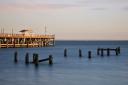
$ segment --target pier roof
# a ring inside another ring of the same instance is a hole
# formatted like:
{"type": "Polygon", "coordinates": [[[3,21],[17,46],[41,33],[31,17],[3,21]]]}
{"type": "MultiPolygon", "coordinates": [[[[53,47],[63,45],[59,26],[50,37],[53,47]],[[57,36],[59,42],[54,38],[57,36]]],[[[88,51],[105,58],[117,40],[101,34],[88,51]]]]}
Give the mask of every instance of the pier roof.
{"type": "Polygon", "coordinates": [[[18,32],[23,32],[21,33],[26,32],[32,32],[32,30],[30,29],[24,29],[18,32]]]}

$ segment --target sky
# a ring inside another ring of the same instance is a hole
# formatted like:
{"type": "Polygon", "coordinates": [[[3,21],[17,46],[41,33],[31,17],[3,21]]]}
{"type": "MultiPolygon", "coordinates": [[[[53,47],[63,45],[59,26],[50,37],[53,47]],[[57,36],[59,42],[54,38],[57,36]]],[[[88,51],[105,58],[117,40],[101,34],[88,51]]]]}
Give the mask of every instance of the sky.
{"type": "Polygon", "coordinates": [[[128,0],[0,0],[0,26],[2,30],[4,27],[4,32],[8,33],[12,33],[11,32],[13,28],[14,33],[19,33],[20,30],[30,28],[32,29],[34,33],[40,34],[44,34],[45,32],[45,26],[47,29],[47,34],[55,34],[57,40],[128,40],[128,0]]]}

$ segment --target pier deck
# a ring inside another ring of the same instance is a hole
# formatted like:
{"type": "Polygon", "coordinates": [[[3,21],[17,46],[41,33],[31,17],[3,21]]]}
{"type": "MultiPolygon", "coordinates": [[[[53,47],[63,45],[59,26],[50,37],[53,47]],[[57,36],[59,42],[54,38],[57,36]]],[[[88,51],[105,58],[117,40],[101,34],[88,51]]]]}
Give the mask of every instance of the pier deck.
{"type": "Polygon", "coordinates": [[[15,34],[1,33],[0,36],[0,48],[9,48],[24,47],[41,47],[54,46],[55,42],[54,44],[55,40],[55,35],[43,35],[31,34],[27,35],[21,34],[15,34]]]}

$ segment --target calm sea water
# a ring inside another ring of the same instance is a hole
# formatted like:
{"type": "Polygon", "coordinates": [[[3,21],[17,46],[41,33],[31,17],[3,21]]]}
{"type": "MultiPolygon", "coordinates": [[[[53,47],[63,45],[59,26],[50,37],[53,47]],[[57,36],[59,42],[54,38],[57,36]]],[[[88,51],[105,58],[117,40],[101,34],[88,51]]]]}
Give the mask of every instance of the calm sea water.
{"type": "Polygon", "coordinates": [[[56,41],[56,43],[55,47],[32,48],[1,48],[0,51],[0,85],[128,85],[128,41],[56,41]],[[32,54],[34,53],[38,53],[40,59],[47,58],[49,54],[53,55],[54,64],[51,66],[46,62],[41,62],[37,68],[34,64],[25,65],[24,60],[25,55],[28,51],[29,53],[30,59],[32,62],[32,54]],[[121,49],[121,53],[119,56],[115,56],[114,52],[111,53],[111,56],[105,56],[103,57],[97,56],[96,51],[98,47],[110,48],[114,48],[118,47],[119,45],[121,49]],[[16,50],[18,53],[18,62],[16,65],[13,61],[14,53],[16,50]],[[82,51],[82,53],[83,57],[81,58],[78,57],[78,51],[79,47],[82,51]],[[68,56],[66,59],[64,56],[64,48],[67,48],[68,52],[68,56]],[[88,51],[92,51],[92,58],[90,61],[88,58],[88,51]]]}

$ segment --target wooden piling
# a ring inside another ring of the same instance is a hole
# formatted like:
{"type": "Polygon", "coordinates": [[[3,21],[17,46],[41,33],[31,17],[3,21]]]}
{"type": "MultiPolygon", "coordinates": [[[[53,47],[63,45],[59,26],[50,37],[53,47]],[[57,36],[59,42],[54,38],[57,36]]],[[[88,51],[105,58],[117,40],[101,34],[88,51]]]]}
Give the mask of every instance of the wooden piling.
{"type": "Polygon", "coordinates": [[[36,54],[35,57],[34,64],[37,65],[38,65],[38,54],[36,54]]]}
{"type": "Polygon", "coordinates": [[[104,54],[104,49],[101,49],[101,55],[103,58],[104,54]]]}
{"type": "Polygon", "coordinates": [[[52,65],[53,63],[53,59],[52,55],[49,55],[49,65],[52,65]]]}
{"type": "Polygon", "coordinates": [[[17,51],[15,52],[14,53],[14,62],[17,63],[18,61],[18,55],[17,51]]]}
{"type": "Polygon", "coordinates": [[[82,51],[83,50],[79,49],[79,57],[82,57],[82,51]]]}
{"type": "Polygon", "coordinates": [[[15,48],[15,40],[14,38],[13,44],[13,48],[15,48]]]}
{"type": "Polygon", "coordinates": [[[37,54],[33,53],[33,64],[35,61],[35,55],[37,54]]]}
{"type": "Polygon", "coordinates": [[[88,51],[88,57],[90,60],[92,56],[91,55],[91,51],[88,51]]]}
{"type": "Polygon", "coordinates": [[[107,56],[110,56],[110,50],[111,49],[107,48],[107,56]]]}
{"type": "Polygon", "coordinates": [[[119,53],[118,48],[117,47],[115,50],[116,54],[117,57],[119,53]]]}
{"type": "Polygon", "coordinates": [[[100,52],[100,48],[98,48],[97,51],[97,55],[100,55],[99,50],[100,52]]]}
{"type": "Polygon", "coordinates": [[[25,59],[25,63],[28,64],[29,62],[29,53],[26,53],[25,59]]]}
{"type": "Polygon", "coordinates": [[[65,47],[64,52],[64,57],[67,57],[67,49],[65,47]]]}
{"type": "Polygon", "coordinates": [[[118,47],[117,50],[120,55],[120,47],[118,47]]]}

